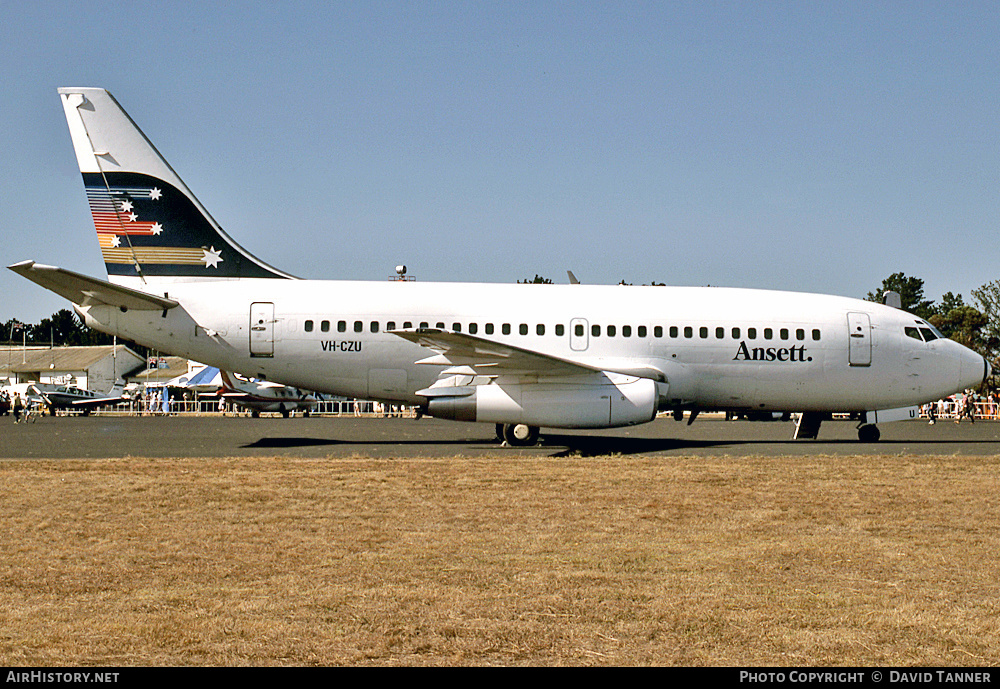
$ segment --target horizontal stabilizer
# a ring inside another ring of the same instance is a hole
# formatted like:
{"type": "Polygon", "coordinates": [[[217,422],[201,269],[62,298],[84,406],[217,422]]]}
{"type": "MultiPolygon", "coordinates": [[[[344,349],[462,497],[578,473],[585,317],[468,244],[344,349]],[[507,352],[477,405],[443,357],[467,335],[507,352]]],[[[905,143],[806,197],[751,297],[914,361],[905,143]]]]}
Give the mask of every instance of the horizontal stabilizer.
{"type": "Polygon", "coordinates": [[[169,298],[157,296],[57,267],[39,264],[29,260],[8,266],[9,269],[80,306],[88,306],[102,304],[126,309],[145,310],[158,310],[171,309],[178,306],[178,302],[169,298]]]}

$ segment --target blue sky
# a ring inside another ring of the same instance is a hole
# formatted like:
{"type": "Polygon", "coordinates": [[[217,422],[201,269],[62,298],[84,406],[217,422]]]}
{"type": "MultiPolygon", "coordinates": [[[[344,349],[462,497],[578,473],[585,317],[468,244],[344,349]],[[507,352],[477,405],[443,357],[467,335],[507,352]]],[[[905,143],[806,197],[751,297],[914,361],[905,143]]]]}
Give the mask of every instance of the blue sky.
{"type": "MultiPolygon", "coordinates": [[[[3,67],[0,210],[3,266],[27,258],[103,277],[104,270],[56,90],[60,86],[101,86],[110,90],[222,226],[244,247],[273,265],[302,277],[384,280],[402,262],[420,280],[512,282],[539,274],[564,282],[569,268],[585,283],[651,283],[760,287],[862,296],[895,271],[925,279],[926,297],[963,293],[1000,277],[1000,247],[996,238],[1000,187],[1000,6],[986,2],[297,2],[59,2],[13,3],[0,3],[0,63],[3,67]]],[[[68,304],[4,269],[0,273],[0,322],[13,317],[35,322],[68,304]]]]}

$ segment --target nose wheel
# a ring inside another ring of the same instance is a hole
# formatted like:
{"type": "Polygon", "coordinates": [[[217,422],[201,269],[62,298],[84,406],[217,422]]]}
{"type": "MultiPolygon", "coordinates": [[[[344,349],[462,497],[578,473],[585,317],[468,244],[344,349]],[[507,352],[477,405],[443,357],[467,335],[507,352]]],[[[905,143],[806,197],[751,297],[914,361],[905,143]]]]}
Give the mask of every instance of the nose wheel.
{"type": "Polygon", "coordinates": [[[873,424],[864,424],[858,427],[858,439],[862,442],[877,442],[880,438],[880,430],[873,424]]]}

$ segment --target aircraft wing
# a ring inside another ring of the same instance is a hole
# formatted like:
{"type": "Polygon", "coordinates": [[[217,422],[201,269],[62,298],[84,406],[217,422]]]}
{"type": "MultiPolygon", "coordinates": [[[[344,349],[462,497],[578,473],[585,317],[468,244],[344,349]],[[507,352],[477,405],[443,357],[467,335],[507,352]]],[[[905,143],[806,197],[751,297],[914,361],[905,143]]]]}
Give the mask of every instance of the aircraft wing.
{"type": "Polygon", "coordinates": [[[590,374],[601,369],[570,361],[534,351],[496,342],[468,334],[435,329],[418,329],[414,330],[395,330],[391,333],[438,353],[417,363],[454,366],[468,366],[481,375],[521,375],[530,374],[556,376],[590,374]]]}
{"type": "Polygon", "coordinates": [[[8,266],[9,269],[80,306],[87,306],[101,304],[136,310],[159,310],[170,309],[178,306],[178,302],[172,299],[157,296],[57,267],[39,264],[29,260],[8,266]]]}
{"type": "Polygon", "coordinates": [[[121,396],[113,396],[111,397],[98,398],[81,400],[74,400],[72,403],[72,408],[77,409],[86,409],[117,404],[126,400],[121,396]]]}

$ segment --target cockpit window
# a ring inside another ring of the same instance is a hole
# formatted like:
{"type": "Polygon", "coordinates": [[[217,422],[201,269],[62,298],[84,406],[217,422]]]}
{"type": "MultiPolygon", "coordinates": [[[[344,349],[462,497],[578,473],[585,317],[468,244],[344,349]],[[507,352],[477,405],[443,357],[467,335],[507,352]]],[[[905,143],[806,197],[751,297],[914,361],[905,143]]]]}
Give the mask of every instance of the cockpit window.
{"type": "Polygon", "coordinates": [[[904,331],[907,336],[922,342],[922,338],[919,331],[917,327],[905,327],[904,331]]]}
{"type": "Polygon", "coordinates": [[[923,336],[924,340],[927,342],[937,339],[939,335],[935,332],[935,330],[929,327],[921,327],[920,331],[923,336]]]}

